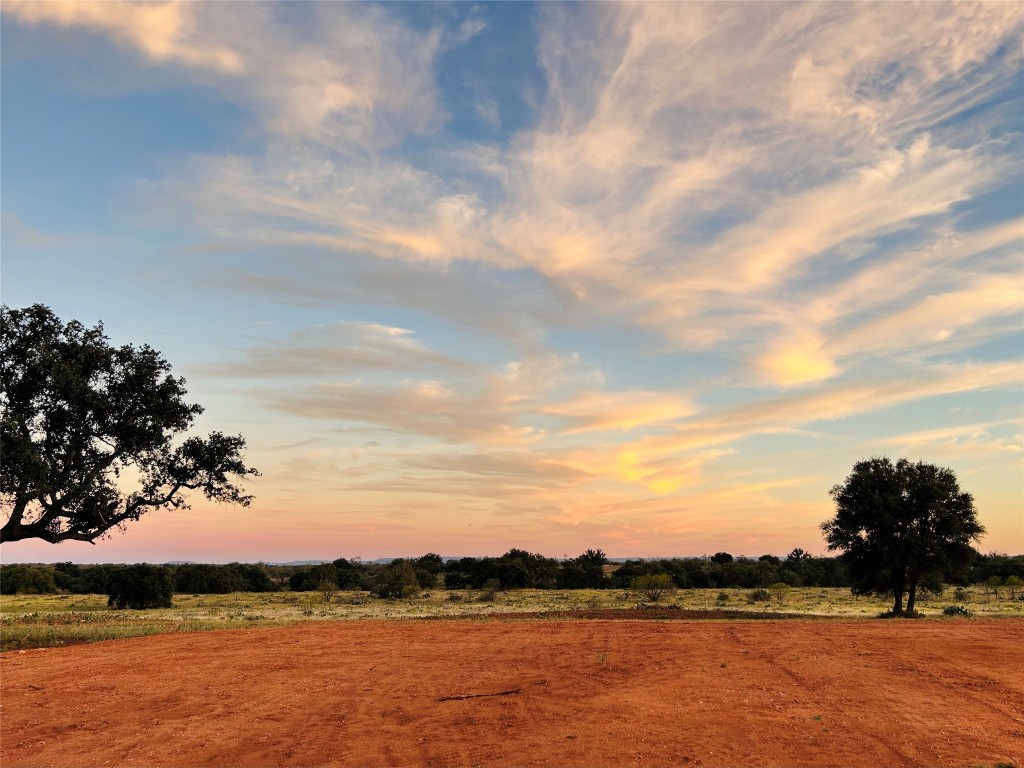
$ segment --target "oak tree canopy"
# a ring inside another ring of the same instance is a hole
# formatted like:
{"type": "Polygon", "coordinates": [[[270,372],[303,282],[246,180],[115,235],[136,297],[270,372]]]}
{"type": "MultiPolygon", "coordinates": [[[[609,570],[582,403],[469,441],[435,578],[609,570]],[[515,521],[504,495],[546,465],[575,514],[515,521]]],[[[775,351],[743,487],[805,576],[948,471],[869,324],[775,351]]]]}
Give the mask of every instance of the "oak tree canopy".
{"type": "Polygon", "coordinates": [[[857,463],[844,483],[834,486],[830,493],[836,504],[836,516],[822,524],[829,551],[841,550],[841,558],[848,565],[854,594],[890,594],[893,598],[892,615],[913,614],[918,587],[940,586],[942,579],[967,565],[973,552],[972,545],[985,531],[979,522],[971,494],[962,491],[952,470],[921,462],[913,463],[903,457],[894,464],[888,457],[874,457],[857,463]],[[902,605],[905,594],[908,598],[906,608],[902,605]]]}
{"type": "Polygon", "coordinates": [[[243,463],[244,438],[213,431],[208,437],[186,436],[203,407],[186,402],[185,380],[172,375],[169,363],[149,345],[112,347],[100,324],[90,329],[77,321],[63,322],[46,306],[37,304],[23,309],[0,308],[0,508],[3,522],[0,543],[36,538],[53,543],[71,539],[90,542],[152,510],[187,508],[186,492],[200,491],[207,499],[247,506],[252,499],[239,483],[260,473],[243,463]]]}

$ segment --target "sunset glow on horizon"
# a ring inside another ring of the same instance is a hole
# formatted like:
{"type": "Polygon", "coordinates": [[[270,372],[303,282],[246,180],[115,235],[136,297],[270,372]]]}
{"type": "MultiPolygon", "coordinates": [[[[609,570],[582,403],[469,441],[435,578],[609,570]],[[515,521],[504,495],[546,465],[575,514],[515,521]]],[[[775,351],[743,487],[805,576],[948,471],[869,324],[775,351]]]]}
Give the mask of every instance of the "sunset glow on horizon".
{"type": "Polygon", "coordinates": [[[149,344],[165,355],[204,411],[197,430],[244,434],[256,501],[247,509],[195,501],[193,510],[157,511],[99,543],[4,543],[2,562],[285,561],[346,557],[498,555],[513,547],[558,557],[601,547],[610,557],[826,552],[818,525],[834,513],[828,493],[860,459],[883,455],[949,466],[974,499],[986,532],[979,549],[1024,554],[1024,8],[1018,3],[716,3],[562,4],[5,2],[2,7],[2,300],[11,308],[46,303],[65,321],[102,322],[113,344],[149,344]]]}

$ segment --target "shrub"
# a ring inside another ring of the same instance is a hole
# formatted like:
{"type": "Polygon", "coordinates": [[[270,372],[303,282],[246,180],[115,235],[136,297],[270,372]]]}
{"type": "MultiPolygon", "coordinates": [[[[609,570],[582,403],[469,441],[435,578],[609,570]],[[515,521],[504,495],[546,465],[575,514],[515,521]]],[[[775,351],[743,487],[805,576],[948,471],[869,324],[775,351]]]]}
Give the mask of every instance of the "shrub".
{"type": "Polygon", "coordinates": [[[499,580],[495,578],[490,578],[482,585],[482,591],[477,598],[478,602],[493,602],[496,598],[497,593],[501,588],[501,584],[499,580]]]}
{"type": "Polygon", "coordinates": [[[371,592],[376,597],[393,599],[398,598],[410,598],[420,593],[420,587],[413,567],[407,560],[396,560],[381,570],[374,581],[371,592]]]}
{"type": "Polygon", "coordinates": [[[1010,590],[1011,599],[1015,599],[1016,597],[1017,590],[1024,586],[1024,580],[1015,575],[1010,575],[1005,579],[1004,586],[1010,590]]]}
{"type": "Polygon", "coordinates": [[[999,588],[1003,585],[1003,581],[1001,577],[997,575],[993,575],[985,581],[985,585],[998,600],[999,594],[999,588]]]}
{"type": "Polygon", "coordinates": [[[632,580],[630,585],[632,590],[653,602],[658,602],[666,592],[673,592],[675,589],[675,585],[672,579],[668,574],[662,573],[658,574],[647,574],[636,577],[632,580]]]}
{"type": "Polygon", "coordinates": [[[337,590],[337,583],[330,579],[324,579],[317,585],[317,591],[319,591],[323,597],[325,603],[330,603],[337,590]]]}
{"type": "Polygon", "coordinates": [[[970,611],[965,606],[953,605],[944,608],[942,612],[944,616],[957,616],[968,617],[972,615],[970,611]]]}
{"type": "Polygon", "coordinates": [[[777,582],[770,585],[769,589],[774,595],[777,601],[781,604],[784,600],[787,593],[790,589],[790,586],[784,582],[777,582]]]}
{"type": "Polygon", "coordinates": [[[113,573],[108,581],[108,605],[120,609],[126,608],[140,610],[150,608],[162,608],[171,607],[174,588],[173,574],[166,567],[143,564],[121,567],[113,573]]]}
{"type": "Polygon", "coordinates": [[[961,601],[965,601],[969,599],[969,593],[965,588],[961,587],[957,587],[954,592],[954,599],[961,601]]]}
{"type": "Polygon", "coordinates": [[[748,602],[752,603],[765,602],[769,601],[771,596],[768,590],[762,588],[751,591],[748,595],[748,602]]]}
{"type": "Polygon", "coordinates": [[[729,595],[725,591],[720,591],[716,599],[716,602],[721,603],[727,603],[730,599],[729,595]]]}

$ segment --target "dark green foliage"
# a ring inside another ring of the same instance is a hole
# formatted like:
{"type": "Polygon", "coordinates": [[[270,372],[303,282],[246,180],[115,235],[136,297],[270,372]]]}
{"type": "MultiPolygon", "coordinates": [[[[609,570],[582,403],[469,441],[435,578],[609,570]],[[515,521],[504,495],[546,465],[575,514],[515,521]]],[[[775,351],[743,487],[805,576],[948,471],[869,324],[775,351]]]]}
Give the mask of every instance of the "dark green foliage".
{"type": "Polygon", "coordinates": [[[266,592],[277,591],[278,587],[270,577],[266,566],[262,563],[231,563],[224,567],[230,570],[237,575],[240,591],[251,592],[266,592]]]}
{"type": "MultiPolygon", "coordinates": [[[[634,578],[648,574],[669,574],[676,588],[766,588],[778,581],[793,587],[850,587],[847,567],[839,557],[814,557],[803,553],[793,558],[792,553],[776,565],[774,556],[755,558],[736,557],[724,566],[705,557],[628,561],[610,566],[611,575],[603,579],[605,585],[628,590],[634,578]]],[[[497,579],[500,589],[537,588],[557,588],[561,573],[564,583],[586,584],[578,559],[563,561],[513,548],[499,558],[465,558],[444,563],[438,555],[428,555],[411,560],[419,587],[426,588],[431,574],[436,580],[433,586],[441,586],[441,576],[449,589],[482,589],[490,579],[497,579]]],[[[320,566],[304,566],[232,563],[224,565],[188,564],[169,566],[175,573],[175,592],[184,593],[260,592],[291,588],[297,591],[316,591],[324,571],[320,566]]],[[[997,575],[1005,595],[1015,583],[1010,578],[1024,576],[1024,556],[973,553],[972,561],[965,570],[945,572],[939,580],[932,575],[922,580],[919,589],[929,587],[937,593],[941,591],[941,581],[954,584],[980,584],[997,575]]],[[[35,567],[52,576],[56,589],[77,594],[107,594],[108,577],[120,566],[59,563],[35,567]]],[[[370,590],[385,565],[338,558],[332,564],[339,590],[370,590]]],[[[5,594],[16,582],[7,579],[8,569],[24,567],[17,565],[0,566],[0,588],[5,594]]]]}
{"type": "Polygon", "coordinates": [[[54,593],[59,591],[51,568],[17,564],[0,566],[0,594],[45,594],[54,593]]]}
{"type": "Polygon", "coordinates": [[[444,571],[444,565],[443,558],[439,555],[435,553],[428,553],[415,560],[415,566],[424,570],[436,576],[444,571]]]}
{"type": "Polygon", "coordinates": [[[94,565],[82,566],[81,573],[81,592],[84,594],[107,594],[109,581],[119,567],[111,564],[94,565]]]}
{"type": "Polygon", "coordinates": [[[812,557],[804,553],[799,558],[782,560],[773,556],[762,557],[757,559],[737,558],[721,563],[709,558],[679,558],[656,560],[629,560],[619,565],[613,565],[611,576],[605,576],[605,565],[601,565],[599,576],[596,563],[600,563],[601,553],[596,562],[580,558],[560,561],[514,548],[500,558],[465,558],[449,561],[445,566],[445,586],[456,589],[467,588],[480,589],[488,579],[497,578],[505,589],[528,588],[557,588],[566,589],[610,587],[629,589],[633,579],[641,575],[664,573],[670,575],[676,588],[750,588],[765,587],[776,582],[783,582],[791,586],[815,586],[832,587],[849,586],[847,567],[836,557],[812,557]]]}
{"type": "Polygon", "coordinates": [[[259,564],[231,563],[226,565],[200,564],[186,564],[174,566],[175,591],[179,593],[192,594],[224,594],[232,592],[262,592],[275,591],[277,587],[270,578],[265,565],[259,564]]]}
{"type": "Polygon", "coordinates": [[[54,564],[53,569],[53,577],[57,587],[61,590],[74,593],[81,593],[83,584],[82,571],[80,566],[70,562],[62,562],[54,564]]]}
{"type": "Polygon", "coordinates": [[[225,569],[216,565],[206,564],[187,564],[176,566],[174,572],[176,592],[188,594],[224,594],[236,591],[240,591],[232,578],[232,574],[225,569]]]}
{"type": "Polygon", "coordinates": [[[171,569],[167,567],[144,564],[123,566],[112,573],[108,583],[108,606],[120,609],[141,609],[171,607],[174,588],[174,581],[171,569]]]}
{"type": "Polygon", "coordinates": [[[446,563],[444,569],[444,582],[446,587],[450,589],[477,588],[485,582],[486,578],[479,578],[479,573],[482,569],[481,564],[483,559],[479,558],[466,557],[456,560],[451,560],[446,563]]]}
{"type": "Polygon", "coordinates": [[[767,602],[772,598],[768,590],[763,588],[760,588],[753,591],[748,594],[748,602],[752,603],[763,602],[767,602]]]}
{"type": "Polygon", "coordinates": [[[236,483],[258,472],[242,463],[243,438],[214,432],[206,439],[196,437],[174,440],[188,431],[203,408],[186,402],[184,380],[172,376],[169,363],[149,346],[112,347],[101,325],[88,329],[76,320],[65,324],[48,308],[39,303],[23,310],[0,308],[0,502],[6,519],[0,531],[0,543],[35,538],[54,543],[65,540],[92,541],[154,509],[186,508],[186,491],[201,491],[208,499],[246,505],[252,500],[236,483]],[[138,487],[127,494],[123,489],[126,476],[138,476],[138,487]]]}
{"type": "Polygon", "coordinates": [[[385,566],[376,577],[370,592],[375,596],[383,598],[406,598],[415,596],[419,593],[420,587],[414,566],[408,560],[398,559],[385,566]]]}
{"type": "Polygon", "coordinates": [[[955,606],[948,606],[943,609],[942,614],[948,616],[955,616],[970,617],[972,614],[966,607],[953,605],[955,606]]]}
{"type": "Polygon", "coordinates": [[[459,589],[464,588],[481,589],[485,583],[491,579],[496,579],[504,589],[529,588],[547,589],[556,587],[559,577],[560,563],[556,560],[517,549],[512,549],[498,558],[465,558],[449,561],[444,567],[444,583],[449,588],[459,589]]]}
{"type": "Polygon", "coordinates": [[[609,563],[606,554],[600,549],[588,549],[578,557],[564,562],[559,572],[557,582],[558,588],[567,589],[597,589],[611,587],[611,581],[604,575],[604,567],[609,563]]]}
{"type": "Polygon", "coordinates": [[[332,563],[326,563],[314,566],[305,566],[294,572],[289,579],[289,590],[294,591],[315,591],[319,589],[321,583],[325,581],[331,581],[337,584],[338,580],[338,574],[336,566],[332,563]]]}
{"type": "Polygon", "coordinates": [[[986,555],[976,554],[971,563],[966,573],[962,575],[962,579],[959,583],[966,583],[981,584],[986,582],[993,576],[997,576],[1004,581],[1013,575],[1024,580],[1024,555],[1013,556],[996,553],[990,553],[986,555]]]}
{"type": "Polygon", "coordinates": [[[822,524],[829,550],[843,551],[841,557],[850,569],[852,590],[856,594],[891,594],[894,599],[893,616],[904,613],[903,596],[908,595],[906,611],[913,613],[917,588],[937,586],[945,575],[965,571],[974,553],[970,545],[985,531],[978,521],[971,494],[961,491],[952,470],[901,459],[895,464],[883,457],[858,462],[844,483],[833,488],[831,494],[836,504],[836,516],[822,524]]]}
{"type": "Polygon", "coordinates": [[[356,561],[350,561],[340,557],[332,563],[336,570],[338,588],[344,590],[369,590],[372,580],[367,565],[356,561]]]}

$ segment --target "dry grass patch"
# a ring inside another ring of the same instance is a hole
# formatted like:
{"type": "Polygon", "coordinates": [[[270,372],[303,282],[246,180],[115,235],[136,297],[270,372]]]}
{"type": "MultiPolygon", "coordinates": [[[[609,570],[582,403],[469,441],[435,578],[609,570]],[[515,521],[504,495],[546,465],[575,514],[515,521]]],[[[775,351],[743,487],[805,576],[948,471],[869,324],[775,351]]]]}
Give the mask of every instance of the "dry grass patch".
{"type": "MultiPolygon", "coordinates": [[[[238,593],[223,595],[175,595],[173,608],[140,611],[108,609],[103,595],[0,595],[0,649],[5,651],[73,644],[157,634],[248,627],[282,626],[312,620],[392,619],[482,617],[512,613],[564,612],[635,608],[638,595],[629,590],[516,590],[494,593],[493,600],[481,601],[477,592],[434,589],[415,598],[398,600],[373,599],[367,592],[338,591],[327,604],[320,592],[238,593]]],[[[660,599],[659,607],[698,611],[735,610],[771,615],[798,615],[872,619],[888,607],[887,600],[851,595],[848,589],[795,588],[764,602],[750,602],[750,589],[683,589],[660,599]]],[[[1024,600],[995,599],[981,586],[967,588],[956,596],[951,588],[944,595],[919,597],[918,607],[925,616],[941,617],[943,608],[961,604],[977,617],[1024,616],[1024,600]]]]}

